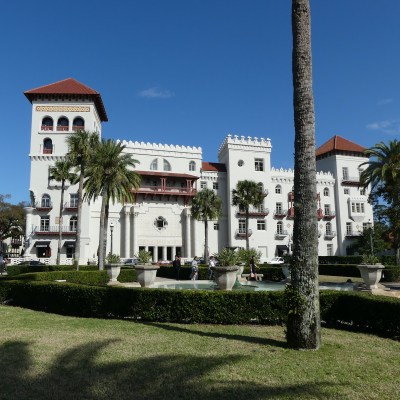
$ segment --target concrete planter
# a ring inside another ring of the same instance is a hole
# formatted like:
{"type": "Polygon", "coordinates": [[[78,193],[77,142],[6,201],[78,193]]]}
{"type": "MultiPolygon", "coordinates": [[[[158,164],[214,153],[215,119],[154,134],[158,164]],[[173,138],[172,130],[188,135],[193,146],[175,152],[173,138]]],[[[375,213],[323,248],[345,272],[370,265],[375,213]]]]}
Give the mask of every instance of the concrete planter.
{"type": "Polygon", "coordinates": [[[217,285],[220,290],[232,290],[237,278],[239,267],[237,266],[216,266],[211,268],[214,272],[215,281],[217,285]]]}
{"type": "Polygon", "coordinates": [[[160,267],[156,265],[136,265],[135,268],[137,275],[137,280],[141,286],[142,287],[149,287],[153,285],[156,277],[157,271],[160,267]]]}
{"type": "Polygon", "coordinates": [[[118,282],[117,279],[120,273],[121,265],[122,264],[107,264],[106,263],[105,268],[109,277],[109,284],[117,283],[118,282]]]}
{"type": "Polygon", "coordinates": [[[382,271],[385,267],[381,264],[376,264],[372,265],[360,264],[362,265],[357,265],[358,269],[360,270],[361,276],[367,288],[367,289],[371,290],[373,289],[377,289],[377,285],[380,280],[382,276],[382,271]]]}

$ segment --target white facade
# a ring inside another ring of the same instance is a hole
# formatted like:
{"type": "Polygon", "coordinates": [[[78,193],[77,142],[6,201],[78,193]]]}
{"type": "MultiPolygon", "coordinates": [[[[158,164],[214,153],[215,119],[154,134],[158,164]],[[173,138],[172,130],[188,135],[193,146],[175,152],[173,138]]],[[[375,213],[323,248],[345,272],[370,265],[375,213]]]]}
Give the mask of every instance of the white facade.
{"type": "MultiPolygon", "coordinates": [[[[133,257],[142,248],[152,252],[154,261],[171,260],[177,252],[186,258],[202,255],[204,246],[204,224],[191,218],[190,201],[197,191],[205,187],[215,190],[223,202],[223,212],[218,221],[209,221],[209,253],[213,254],[227,247],[245,247],[246,230],[243,223],[244,217],[231,203],[231,193],[239,180],[248,179],[261,183],[266,196],[262,207],[252,211],[249,223],[249,245],[261,251],[263,260],[290,250],[293,230],[293,171],[273,168],[270,162],[272,147],[270,139],[227,135],[218,152],[219,163],[203,162],[202,148],[122,140],[127,152],[140,163],[135,167],[143,179],[134,204],[115,204],[110,206],[109,223],[114,229],[108,229],[108,250],[125,258],[133,257]]],[[[31,90],[32,117],[30,158],[31,162],[30,186],[32,205],[27,209],[26,244],[25,255],[54,262],[56,257],[59,225],[63,228],[62,263],[72,262],[74,248],[77,210],[76,206],[77,184],[66,188],[61,225],[58,219],[61,192],[59,183],[49,180],[48,169],[55,161],[64,157],[67,151],[65,139],[77,129],[73,122],[83,124],[86,130],[97,131],[101,136],[101,121],[106,120],[105,110],[99,112],[98,97],[71,95],[50,96],[43,95],[43,88],[39,88],[40,96],[31,90]],[[49,119],[53,120],[53,128],[49,127],[49,119]],[[63,125],[57,124],[63,119],[63,125]]],[[[319,255],[343,255],[353,239],[362,232],[363,224],[373,219],[371,206],[367,202],[366,194],[355,184],[359,175],[359,165],[366,160],[360,153],[333,152],[317,157],[317,189],[316,210],[318,217],[319,255]]],[[[100,201],[84,204],[82,220],[81,264],[97,256],[99,231],[100,201]]]]}

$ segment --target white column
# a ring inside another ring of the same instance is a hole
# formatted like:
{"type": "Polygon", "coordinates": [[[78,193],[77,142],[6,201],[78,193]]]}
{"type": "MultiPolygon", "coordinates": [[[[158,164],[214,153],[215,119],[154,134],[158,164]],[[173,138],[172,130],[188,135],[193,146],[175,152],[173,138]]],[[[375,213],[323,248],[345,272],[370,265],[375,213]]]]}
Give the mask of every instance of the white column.
{"type": "Polygon", "coordinates": [[[153,262],[157,262],[158,261],[157,257],[158,259],[158,246],[154,246],[153,261],[153,262]]]}
{"type": "Polygon", "coordinates": [[[25,229],[26,227],[25,238],[25,246],[24,244],[25,250],[25,255],[29,255],[27,250],[31,248],[32,244],[31,238],[31,234],[33,231],[33,224],[32,226],[33,220],[33,214],[34,208],[32,207],[25,207],[24,210],[26,214],[26,222],[25,229]]]}
{"type": "Polygon", "coordinates": [[[167,247],[165,246],[163,246],[162,255],[163,261],[167,260],[167,247]]]}
{"type": "MultiPolygon", "coordinates": [[[[132,245],[132,249],[133,255],[137,255],[138,254],[137,235],[137,222],[138,212],[134,212],[132,217],[133,219],[133,232],[132,245]]],[[[148,247],[146,247],[146,251],[148,251],[148,247]]]]}
{"type": "Polygon", "coordinates": [[[129,258],[130,256],[130,234],[129,236],[130,230],[130,211],[125,211],[125,235],[124,239],[125,245],[125,258],[129,258]]]}
{"type": "Polygon", "coordinates": [[[175,259],[176,251],[176,246],[172,246],[171,251],[171,259],[173,260],[175,259]]]}
{"type": "Polygon", "coordinates": [[[185,245],[185,256],[188,258],[192,257],[191,256],[191,226],[190,221],[191,223],[191,217],[190,210],[188,207],[186,210],[186,226],[185,245]]]}

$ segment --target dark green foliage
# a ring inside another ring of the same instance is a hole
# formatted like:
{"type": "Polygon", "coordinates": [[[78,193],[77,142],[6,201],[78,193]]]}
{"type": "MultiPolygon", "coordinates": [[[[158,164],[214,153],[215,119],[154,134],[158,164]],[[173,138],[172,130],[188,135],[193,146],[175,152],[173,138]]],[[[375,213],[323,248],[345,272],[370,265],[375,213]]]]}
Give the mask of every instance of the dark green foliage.
{"type": "Polygon", "coordinates": [[[361,277],[360,272],[356,265],[348,264],[320,264],[319,267],[319,274],[322,275],[334,276],[355,277],[361,277]]]}
{"type": "Polygon", "coordinates": [[[361,255],[359,256],[319,256],[319,265],[324,264],[354,264],[356,265],[361,263],[362,261],[362,257],[361,255]]]}
{"type": "MultiPolygon", "coordinates": [[[[20,265],[11,265],[7,267],[7,272],[9,276],[14,276],[27,273],[36,272],[61,271],[73,271],[77,269],[71,265],[38,265],[34,266],[20,265]]],[[[88,265],[90,266],[84,265],[79,267],[80,271],[97,271],[98,269],[97,265],[88,265]]]]}
{"type": "Polygon", "coordinates": [[[396,265],[389,265],[384,267],[386,268],[383,270],[381,282],[400,282],[400,267],[396,265]]]}

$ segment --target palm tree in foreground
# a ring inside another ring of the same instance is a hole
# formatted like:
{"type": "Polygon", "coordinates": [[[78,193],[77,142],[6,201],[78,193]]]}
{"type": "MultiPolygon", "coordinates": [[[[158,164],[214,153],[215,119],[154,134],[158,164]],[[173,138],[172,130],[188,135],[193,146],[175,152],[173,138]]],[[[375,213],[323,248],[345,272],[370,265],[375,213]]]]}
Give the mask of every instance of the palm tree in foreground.
{"type": "Polygon", "coordinates": [[[196,194],[192,201],[191,206],[192,213],[195,219],[199,220],[204,222],[205,234],[204,257],[205,263],[208,263],[208,220],[214,220],[218,219],[221,213],[222,207],[222,201],[220,197],[216,195],[214,191],[209,189],[203,189],[196,194]]]}
{"type": "Polygon", "coordinates": [[[362,172],[360,178],[360,184],[365,188],[371,185],[371,197],[377,198],[382,197],[388,205],[384,207],[383,212],[390,224],[390,230],[393,237],[393,245],[396,255],[396,264],[400,264],[400,166],[400,141],[394,140],[387,145],[381,142],[370,148],[366,149],[364,153],[370,160],[360,165],[360,167],[367,166],[362,172]]]}
{"type": "Polygon", "coordinates": [[[294,98],[295,148],[294,184],[295,204],[294,235],[293,242],[294,246],[291,269],[291,285],[286,292],[289,308],[287,326],[287,342],[290,347],[301,349],[319,349],[321,340],[320,331],[319,288],[318,277],[318,258],[316,168],[315,143],[315,120],[312,84],[311,27],[309,0],[292,0],[292,24],[293,44],[292,63],[294,98]]]}
{"type": "Polygon", "coordinates": [[[57,257],[57,265],[60,265],[61,252],[62,232],[62,226],[63,228],[62,219],[62,213],[64,204],[65,183],[68,181],[74,183],[77,177],[76,174],[71,172],[72,164],[67,160],[60,160],[55,163],[54,167],[50,167],[50,178],[58,182],[61,182],[61,196],[59,210],[59,235],[57,257]]]}
{"type": "Polygon", "coordinates": [[[102,199],[100,218],[99,241],[99,269],[103,271],[106,250],[108,218],[110,199],[114,205],[114,202],[126,203],[125,202],[133,203],[135,199],[135,195],[134,191],[138,189],[142,178],[137,173],[132,170],[138,162],[127,153],[123,153],[125,146],[118,142],[110,140],[102,140],[97,146],[95,150],[95,154],[87,168],[87,178],[84,183],[85,193],[85,197],[89,200],[95,200],[99,195],[102,199]]]}
{"type": "Polygon", "coordinates": [[[246,180],[238,181],[235,189],[232,190],[232,202],[233,206],[237,206],[240,210],[245,212],[246,246],[246,250],[249,250],[249,231],[248,227],[249,217],[249,211],[251,206],[256,207],[262,206],[265,196],[261,185],[254,181],[246,180]]]}
{"type": "Polygon", "coordinates": [[[83,187],[86,168],[89,162],[94,149],[99,141],[99,137],[98,134],[83,130],[79,130],[67,138],[67,143],[69,150],[67,156],[72,165],[79,170],[78,204],[77,211],[77,219],[76,242],[74,264],[79,271],[80,250],[82,214],[83,194],[83,187]]]}

